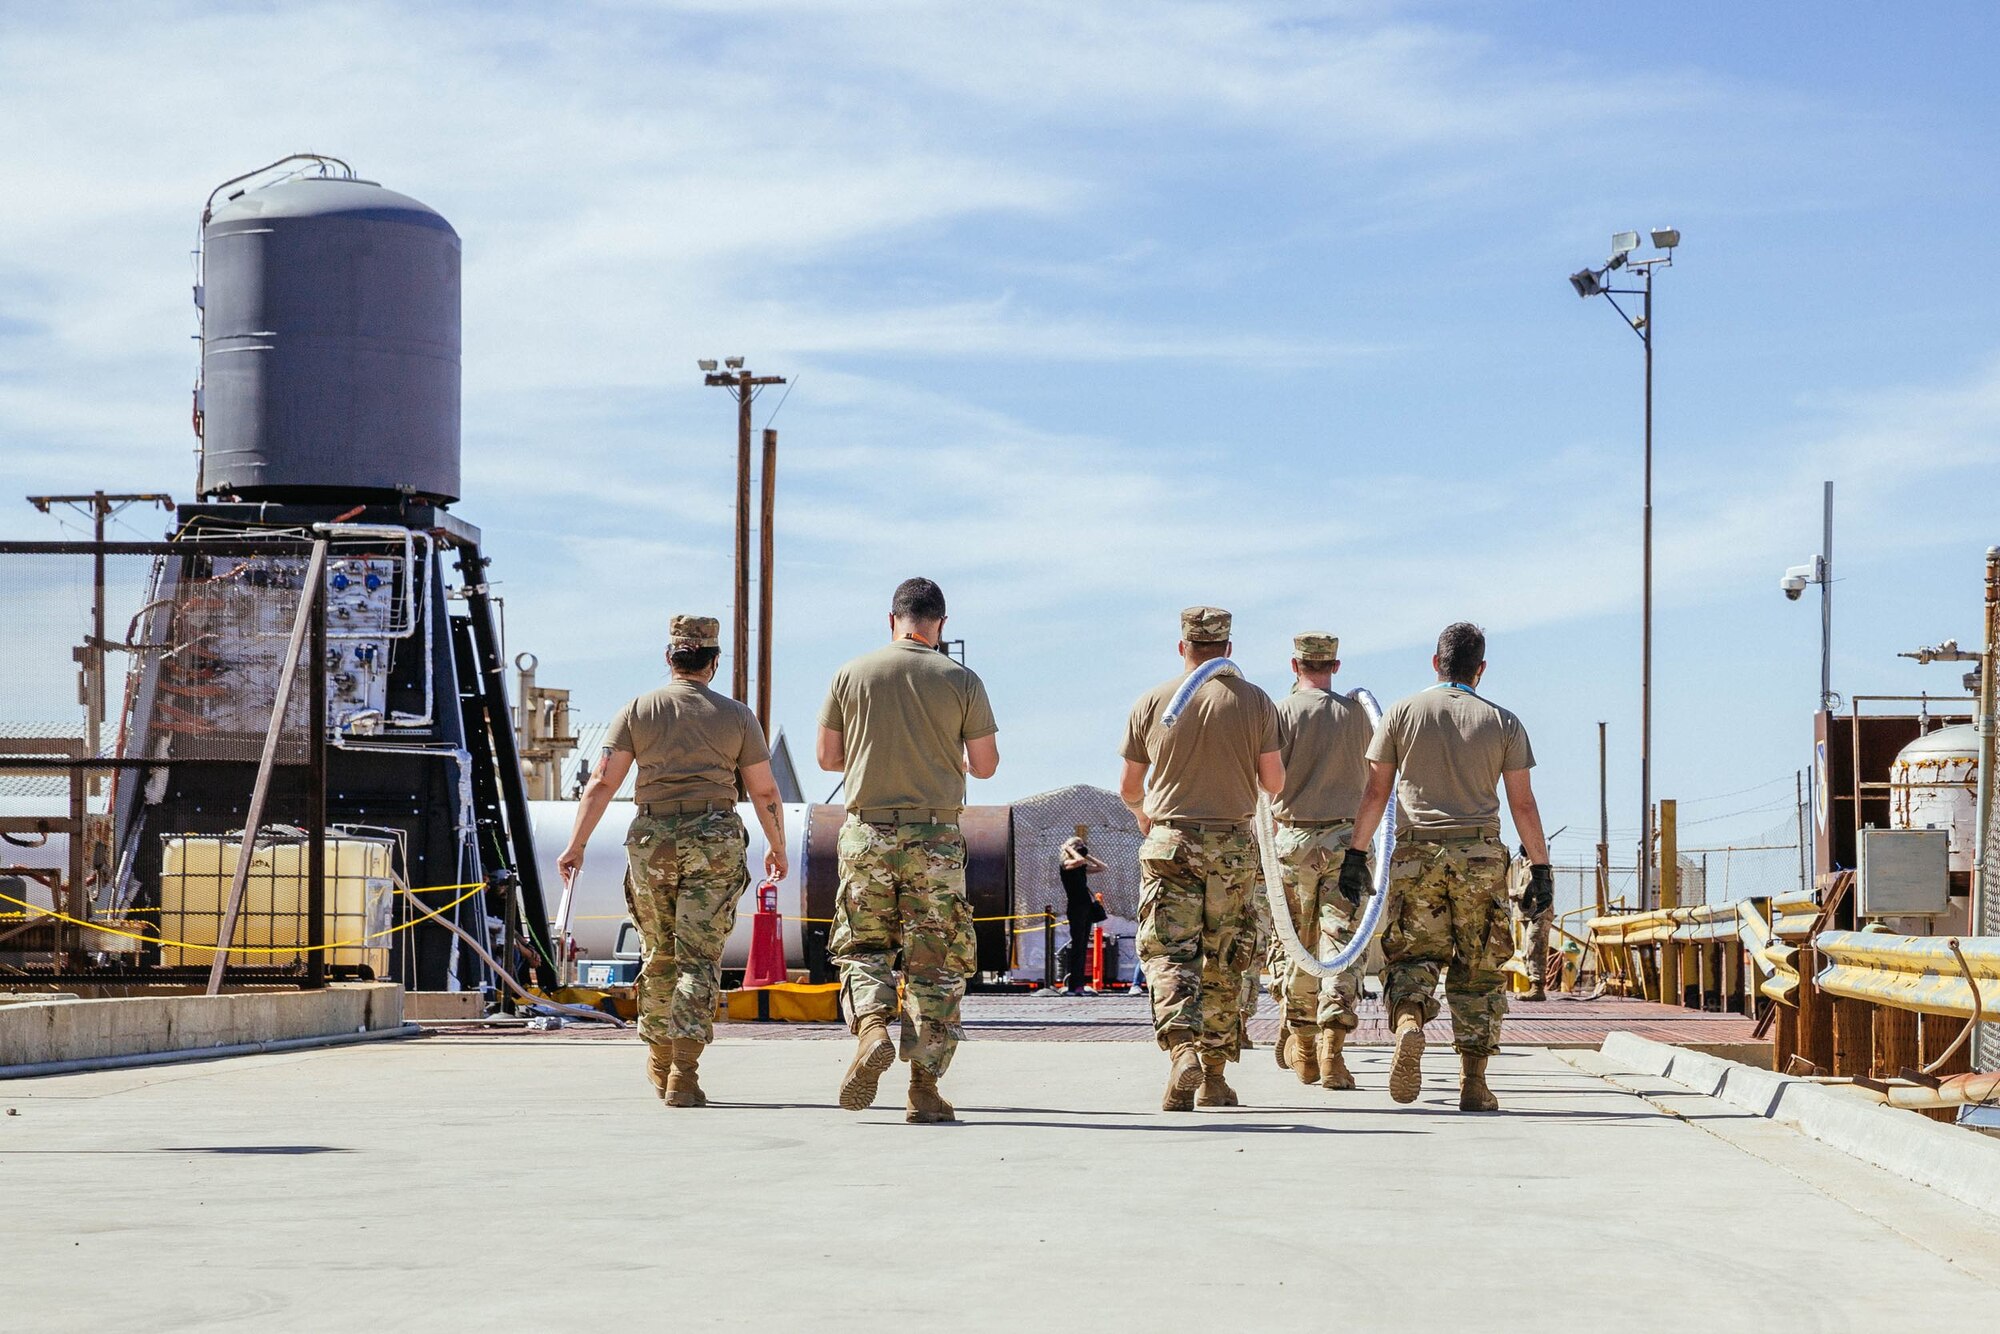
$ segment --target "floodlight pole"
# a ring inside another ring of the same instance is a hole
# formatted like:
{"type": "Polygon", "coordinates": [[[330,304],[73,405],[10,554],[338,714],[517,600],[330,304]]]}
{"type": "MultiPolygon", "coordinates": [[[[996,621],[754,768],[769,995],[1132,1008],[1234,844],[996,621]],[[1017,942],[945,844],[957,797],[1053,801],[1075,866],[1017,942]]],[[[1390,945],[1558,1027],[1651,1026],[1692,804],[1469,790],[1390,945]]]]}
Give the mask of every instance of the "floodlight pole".
{"type": "Polygon", "coordinates": [[[1648,893],[1651,881],[1652,819],[1650,749],[1652,706],[1653,613],[1653,405],[1654,359],[1653,352],[1652,267],[1643,268],[1643,314],[1639,328],[1644,350],[1644,444],[1642,654],[1641,780],[1642,817],[1639,868],[1639,901],[1642,906],[1649,902],[1648,893]]]}
{"type": "Polygon", "coordinates": [[[1671,251],[1659,258],[1627,262],[1622,252],[1597,273],[1600,280],[1620,266],[1636,274],[1643,286],[1634,290],[1599,286],[1592,292],[1579,288],[1580,295],[1602,294],[1641,340],[1644,359],[1643,406],[1642,615],[1642,683],[1640,745],[1641,820],[1637,862],[1637,902],[1642,909],[1651,903],[1654,816],[1651,794],[1651,753],[1653,606],[1653,397],[1654,375],[1653,338],[1653,280],[1655,268],[1672,264],[1671,251]],[[1640,315],[1633,317],[1615,300],[1618,295],[1641,297],[1640,315]]]}

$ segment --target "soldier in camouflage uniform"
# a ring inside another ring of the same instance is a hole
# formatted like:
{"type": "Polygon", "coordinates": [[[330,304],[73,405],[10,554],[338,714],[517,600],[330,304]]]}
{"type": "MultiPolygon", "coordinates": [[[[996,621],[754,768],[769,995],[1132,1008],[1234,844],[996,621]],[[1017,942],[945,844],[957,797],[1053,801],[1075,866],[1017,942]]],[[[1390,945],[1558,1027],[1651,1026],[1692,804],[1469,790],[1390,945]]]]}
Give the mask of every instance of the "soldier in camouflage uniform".
{"type": "Polygon", "coordinates": [[[643,964],[637,987],[640,1035],[648,1047],[650,1079],[669,1107],[706,1106],[698,1078],[700,1054],[711,1038],[719,994],[721,956],[748,881],[745,828],[734,806],[740,781],[767,836],[766,873],[781,880],[788,869],[781,804],[761,727],[748,707],[708,689],[719,659],[719,622],[715,617],[673,616],[667,654],[671,683],[627,704],[614,719],[597,767],[582,796],[571,840],[557,862],[566,884],[579,872],[588,840],[629,771],[637,764],[636,809],[627,834],[626,900],[643,942],[643,964]]]}
{"type": "MultiPolygon", "coordinates": [[[[1244,973],[1255,965],[1257,944],[1250,898],[1257,890],[1259,856],[1251,824],[1258,788],[1275,795],[1283,786],[1275,708],[1260,689],[1227,670],[1203,683],[1172,727],[1161,718],[1185,677],[1167,680],[1144,694],[1129,715],[1119,792],[1143,831],[1138,948],[1152,1000],[1156,1039],[1172,1057],[1163,1110],[1235,1105],[1237,1097],[1224,1078],[1225,1065],[1240,1055],[1244,973]]],[[[1222,609],[1199,605],[1182,611],[1180,651],[1184,673],[1229,652],[1232,617],[1222,609]]]]}
{"type": "Polygon", "coordinates": [[[840,1085],[839,1104],[850,1111],[872,1106],[880,1076],[899,1054],[886,1030],[898,1013],[897,964],[903,973],[900,1056],[912,1066],[905,1119],[914,1124],[957,1120],[938,1088],[962,1036],[959,1011],[968,978],[978,967],[974,929],[965,884],[966,850],[959,828],[967,775],[988,778],[997,770],[997,727],[980,678],[942,652],[946,604],[937,584],[917,577],[897,587],[889,616],[891,644],[847,663],[837,672],[819,718],[817,757],[822,769],[845,773],[847,815],[838,838],[839,890],[830,949],[841,970],[843,998],[858,1047],[840,1085]]]}
{"type": "Polygon", "coordinates": [[[1554,919],[1553,903],[1538,914],[1529,915],[1523,907],[1531,881],[1531,870],[1525,858],[1516,858],[1511,864],[1508,880],[1510,898],[1521,915],[1520,919],[1526,934],[1523,953],[1530,988],[1523,999],[1536,1002],[1546,1001],[1550,941],[1554,919]]]}
{"type": "Polygon", "coordinates": [[[1532,917],[1553,903],[1553,880],[1529,772],[1535,760],[1519,718],[1473,693],[1485,670],[1485,633],[1470,623],[1455,623],[1442,632],[1433,661],[1439,684],[1393,705],[1377,729],[1368,752],[1370,776],[1340,873],[1343,883],[1360,885],[1369,873],[1359,849],[1372,837],[1392,794],[1409,814],[1393,849],[1383,949],[1386,962],[1386,993],[1396,1040],[1389,1090],[1395,1102],[1413,1102],[1420,1092],[1423,1025],[1438,1014],[1435,989],[1442,970],[1461,1067],[1460,1109],[1494,1111],[1499,1105],[1485,1079],[1488,1059],[1498,1046],[1506,1004],[1504,964],[1512,952],[1507,849],[1501,839],[1496,785],[1504,784],[1510,813],[1531,866],[1522,909],[1532,917]]]}
{"type": "Polygon", "coordinates": [[[1241,982],[1239,1004],[1239,1050],[1251,1050],[1255,1045],[1248,1032],[1248,1022],[1256,1016],[1259,1005],[1259,984],[1265,976],[1258,961],[1262,960],[1269,969],[1269,990],[1273,1000],[1282,1004],[1283,994],[1278,980],[1277,961],[1285,956],[1261,881],[1251,889],[1247,903],[1249,919],[1245,928],[1251,939],[1250,964],[1244,971],[1241,982]]]}
{"type": "MultiPolygon", "coordinates": [[[[1320,957],[1351,942],[1362,905],[1340,891],[1337,872],[1346,852],[1367,773],[1366,755],[1373,727],[1357,700],[1333,692],[1331,678],[1339,669],[1337,636],[1309,631],[1294,638],[1294,688],[1277,706],[1286,789],[1273,801],[1276,850],[1293,924],[1306,948],[1320,957]]],[[[1363,965],[1359,960],[1328,980],[1294,963],[1282,944],[1274,941],[1268,956],[1274,985],[1284,1008],[1285,1025],[1279,1045],[1280,1061],[1303,1082],[1339,1091],[1356,1087],[1344,1060],[1345,1038],[1357,1027],[1363,965]]]]}

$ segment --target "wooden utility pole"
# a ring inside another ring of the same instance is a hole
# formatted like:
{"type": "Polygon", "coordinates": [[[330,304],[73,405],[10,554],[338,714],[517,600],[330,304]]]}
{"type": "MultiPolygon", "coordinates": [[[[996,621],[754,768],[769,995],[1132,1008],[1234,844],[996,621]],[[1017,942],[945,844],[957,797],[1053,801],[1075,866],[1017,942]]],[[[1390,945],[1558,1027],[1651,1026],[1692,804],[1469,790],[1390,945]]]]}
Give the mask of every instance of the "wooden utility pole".
{"type": "MultiPolygon", "coordinates": [[[[1676,909],[1680,902],[1678,868],[1677,824],[1677,802],[1673,799],[1662,799],[1659,804],[1658,825],[1660,868],[1658,884],[1660,909],[1676,909]]],[[[1680,969],[1679,944],[1670,939],[1661,943],[1661,1003],[1677,1005],[1682,1003],[1680,969]]]]}
{"type": "Polygon", "coordinates": [[[1600,835],[1597,848],[1596,901],[1597,915],[1602,916],[1608,912],[1609,886],[1608,789],[1606,722],[1601,720],[1598,725],[1599,735],[1600,835]]]}
{"type": "Polygon", "coordinates": [[[705,385],[730,388],[738,404],[738,451],[734,585],[734,621],[732,641],[732,694],[740,702],[749,703],[749,625],[752,402],[759,387],[787,383],[782,376],[759,376],[744,367],[743,357],[729,357],[724,362],[725,369],[719,372],[713,359],[698,363],[705,374],[705,385]]]}
{"type": "Polygon", "coordinates": [[[756,703],[757,717],[768,741],[771,735],[774,586],[774,553],[775,473],[777,446],[777,431],[768,428],[763,431],[760,467],[760,494],[758,577],[759,591],[756,703]]]}
{"type": "MultiPolygon", "coordinates": [[[[112,494],[99,490],[89,494],[29,496],[25,499],[40,512],[49,514],[51,505],[68,505],[85,513],[92,519],[95,544],[100,548],[93,556],[94,582],[92,634],[88,643],[74,652],[81,669],[80,700],[86,710],[86,748],[93,758],[101,754],[103,724],[106,719],[105,662],[106,645],[105,560],[102,549],[107,521],[133,504],[157,504],[170,511],[173,506],[172,496],[161,493],[132,493],[112,494]]],[[[100,780],[94,772],[89,779],[91,793],[96,794],[100,780]]]]}

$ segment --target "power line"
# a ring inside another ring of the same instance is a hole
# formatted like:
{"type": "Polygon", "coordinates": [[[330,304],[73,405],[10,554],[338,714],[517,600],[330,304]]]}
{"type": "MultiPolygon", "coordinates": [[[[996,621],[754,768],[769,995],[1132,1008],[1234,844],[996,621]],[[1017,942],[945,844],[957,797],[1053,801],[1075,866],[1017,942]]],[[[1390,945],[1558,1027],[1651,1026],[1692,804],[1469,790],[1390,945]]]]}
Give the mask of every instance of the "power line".
{"type": "Polygon", "coordinates": [[[1681,799],[1680,804],[1684,806],[1742,795],[1782,783],[1794,775],[1783,775],[1762,783],[1728,792],[1692,798],[1681,799]]]}

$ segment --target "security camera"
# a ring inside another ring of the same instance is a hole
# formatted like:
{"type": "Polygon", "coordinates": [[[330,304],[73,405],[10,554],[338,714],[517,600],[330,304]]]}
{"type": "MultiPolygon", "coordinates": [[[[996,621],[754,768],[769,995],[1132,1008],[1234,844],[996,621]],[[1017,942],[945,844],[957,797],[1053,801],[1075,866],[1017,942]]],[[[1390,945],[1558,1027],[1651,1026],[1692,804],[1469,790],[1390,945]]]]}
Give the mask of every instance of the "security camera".
{"type": "Polygon", "coordinates": [[[1806,588],[1820,580],[1820,563],[1816,560],[1811,563],[1789,567],[1780,581],[1780,588],[1788,600],[1799,600],[1806,588]]]}

